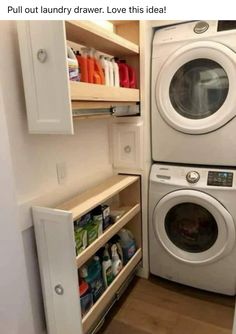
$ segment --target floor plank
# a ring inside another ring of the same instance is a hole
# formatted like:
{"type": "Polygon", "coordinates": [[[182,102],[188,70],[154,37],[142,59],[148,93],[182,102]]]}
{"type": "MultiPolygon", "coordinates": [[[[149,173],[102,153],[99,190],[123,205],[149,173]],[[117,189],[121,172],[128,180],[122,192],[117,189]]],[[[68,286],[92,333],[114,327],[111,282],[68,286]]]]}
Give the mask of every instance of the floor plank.
{"type": "Polygon", "coordinates": [[[120,300],[108,316],[104,325],[99,334],[172,334],[231,334],[233,321],[235,298],[208,292],[167,281],[153,276],[148,281],[140,278],[136,278],[128,292],[120,300]]]}

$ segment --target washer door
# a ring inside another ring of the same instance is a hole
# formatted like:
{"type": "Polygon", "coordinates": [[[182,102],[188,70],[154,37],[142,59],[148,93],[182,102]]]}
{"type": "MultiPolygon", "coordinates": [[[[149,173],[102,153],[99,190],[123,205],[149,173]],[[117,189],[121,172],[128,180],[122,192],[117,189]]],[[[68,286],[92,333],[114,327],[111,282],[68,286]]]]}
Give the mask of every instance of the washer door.
{"type": "Polygon", "coordinates": [[[167,251],[174,257],[181,261],[194,264],[202,264],[212,262],[224,256],[232,250],[235,242],[235,228],[233,219],[227,210],[214,198],[202,192],[193,190],[179,190],[168,194],[159,201],[155,208],[153,216],[153,222],[154,232],[156,237],[167,251]]]}
{"type": "Polygon", "coordinates": [[[236,96],[235,92],[236,88],[236,55],[231,49],[219,43],[202,41],[189,44],[179,49],[167,59],[163,66],[157,79],[155,91],[157,108],[164,120],[171,126],[178,131],[190,134],[202,134],[214,131],[224,125],[235,116],[235,112],[236,96]]]}

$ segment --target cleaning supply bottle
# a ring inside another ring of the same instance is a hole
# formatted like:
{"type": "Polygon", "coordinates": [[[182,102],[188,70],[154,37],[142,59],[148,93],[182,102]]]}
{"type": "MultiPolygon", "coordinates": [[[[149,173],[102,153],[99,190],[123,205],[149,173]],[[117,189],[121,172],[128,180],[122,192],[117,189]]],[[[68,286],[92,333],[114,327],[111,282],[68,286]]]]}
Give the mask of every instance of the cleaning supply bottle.
{"type": "Polygon", "coordinates": [[[88,82],[90,83],[94,83],[94,69],[95,65],[94,62],[93,51],[92,49],[88,49],[88,56],[87,60],[88,72],[88,82]]]}
{"type": "Polygon", "coordinates": [[[109,69],[109,84],[110,86],[114,86],[114,71],[113,66],[111,60],[107,58],[108,65],[109,69]]]}
{"type": "Polygon", "coordinates": [[[95,68],[95,72],[99,77],[100,84],[104,85],[105,83],[105,78],[102,67],[101,62],[100,62],[98,54],[96,50],[94,50],[94,60],[95,68]]]}
{"type": "Polygon", "coordinates": [[[116,63],[114,58],[111,59],[111,60],[113,68],[114,80],[114,85],[115,87],[119,87],[120,85],[119,71],[118,64],[116,63]]]}
{"type": "Polygon", "coordinates": [[[106,86],[110,86],[109,73],[109,67],[108,62],[102,54],[100,57],[100,60],[101,64],[104,74],[105,80],[105,84],[106,86]]]}
{"type": "Polygon", "coordinates": [[[111,248],[112,254],[112,272],[114,276],[114,277],[118,275],[118,274],[121,270],[123,266],[122,267],[122,263],[117,253],[117,248],[116,244],[113,244],[111,248]]]}
{"type": "Polygon", "coordinates": [[[117,62],[119,69],[120,86],[122,87],[129,88],[129,72],[128,67],[125,61],[126,60],[121,60],[117,62]]]}
{"type": "Polygon", "coordinates": [[[131,232],[127,229],[121,229],[118,234],[120,238],[120,244],[122,248],[124,261],[124,264],[126,264],[129,260],[135,253],[136,251],[136,244],[133,236],[131,232]]]}
{"type": "Polygon", "coordinates": [[[89,311],[93,304],[93,297],[88,283],[82,279],[81,278],[79,284],[80,300],[82,317],[89,311]]]}
{"type": "Polygon", "coordinates": [[[79,69],[78,62],[74,53],[72,49],[68,46],[67,47],[67,61],[69,73],[69,79],[74,81],[78,81],[79,79],[79,69]]]}
{"type": "Polygon", "coordinates": [[[105,287],[108,287],[111,283],[113,280],[112,263],[110,258],[109,255],[105,255],[103,258],[102,266],[103,274],[103,278],[105,285],[105,287]]]}
{"type": "Polygon", "coordinates": [[[93,297],[93,302],[95,303],[99,298],[105,290],[102,275],[102,268],[100,262],[100,260],[98,256],[94,256],[92,260],[86,265],[80,268],[80,277],[84,279],[89,285],[92,291],[93,297]]]}
{"type": "Polygon", "coordinates": [[[134,69],[134,67],[133,69],[130,65],[126,65],[128,66],[129,80],[129,88],[136,88],[137,84],[136,73],[134,69]]]}
{"type": "Polygon", "coordinates": [[[87,51],[88,49],[86,48],[82,48],[81,51],[81,55],[77,50],[76,57],[80,67],[80,81],[83,82],[88,82],[88,61],[87,57],[88,57],[87,51]]]}

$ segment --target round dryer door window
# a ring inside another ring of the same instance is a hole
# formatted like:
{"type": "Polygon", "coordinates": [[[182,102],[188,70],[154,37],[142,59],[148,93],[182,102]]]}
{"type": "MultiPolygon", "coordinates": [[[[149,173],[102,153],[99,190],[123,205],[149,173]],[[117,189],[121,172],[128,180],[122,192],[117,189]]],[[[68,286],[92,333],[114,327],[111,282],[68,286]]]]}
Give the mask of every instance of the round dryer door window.
{"type": "Polygon", "coordinates": [[[231,216],[221,203],[214,198],[202,192],[193,190],[179,190],[168,194],[159,201],[154,211],[153,218],[153,225],[156,237],[167,251],[174,257],[181,261],[191,263],[202,264],[215,261],[230,252],[234,245],[235,239],[235,228],[233,220],[231,216]]]}
{"type": "Polygon", "coordinates": [[[191,43],[179,49],[168,58],[164,64],[156,80],[155,97],[158,111],[162,117],[170,126],[179,131],[190,134],[202,134],[211,132],[223,126],[231,120],[236,114],[234,106],[236,102],[235,86],[236,80],[236,54],[229,48],[219,43],[202,41],[191,43]]]}
{"type": "Polygon", "coordinates": [[[184,117],[191,119],[202,119],[210,116],[219,110],[222,106],[227,98],[229,87],[229,82],[226,71],[217,63],[209,59],[197,59],[190,61],[183,65],[177,70],[172,79],[170,85],[169,94],[172,105],[176,111],[178,113],[184,117]]]}

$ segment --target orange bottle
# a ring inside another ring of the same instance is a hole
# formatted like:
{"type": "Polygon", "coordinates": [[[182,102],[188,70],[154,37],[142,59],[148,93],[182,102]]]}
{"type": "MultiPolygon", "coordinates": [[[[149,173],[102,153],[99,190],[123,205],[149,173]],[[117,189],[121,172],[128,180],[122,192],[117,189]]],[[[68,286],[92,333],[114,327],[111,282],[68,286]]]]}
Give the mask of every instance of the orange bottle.
{"type": "Polygon", "coordinates": [[[93,78],[97,76],[94,76],[95,68],[95,64],[93,55],[93,51],[94,50],[90,49],[88,55],[87,61],[88,71],[88,82],[91,83],[96,83],[95,80],[97,79],[93,78]]]}
{"type": "Polygon", "coordinates": [[[76,55],[76,57],[79,64],[80,70],[80,76],[81,74],[80,81],[83,82],[88,82],[88,62],[87,53],[87,49],[82,48],[82,56],[77,50],[76,55]]]}
{"type": "Polygon", "coordinates": [[[95,80],[98,82],[94,82],[100,84],[105,85],[105,78],[101,63],[99,59],[98,53],[95,50],[94,55],[94,62],[95,68],[94,66],[95,71],[93,76],[97,78],[95,80]],[[99,80],[98,78],[99,76],[99,80]]]}

